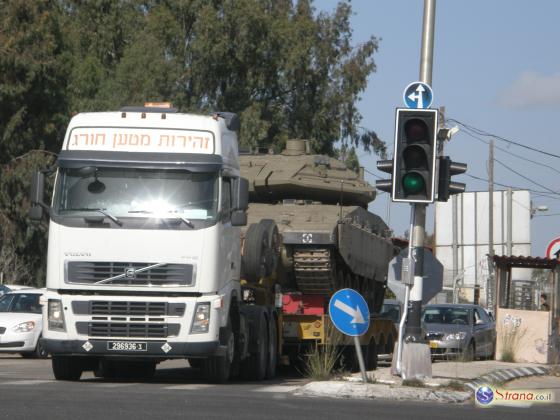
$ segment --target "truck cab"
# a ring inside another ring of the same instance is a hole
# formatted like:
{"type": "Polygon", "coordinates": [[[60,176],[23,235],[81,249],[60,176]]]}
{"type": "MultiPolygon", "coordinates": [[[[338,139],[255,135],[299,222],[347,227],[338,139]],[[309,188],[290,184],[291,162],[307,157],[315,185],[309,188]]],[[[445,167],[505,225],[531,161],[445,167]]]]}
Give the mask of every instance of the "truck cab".
{"type": "MultiPolygon", "coordinates": [[[[83,370],[95,370],[105,377],[112,368],[128,365],[134,371],[152,372],[157,361],[173,358],[203,358],[209,360],[208,371],[217,372],[225,359],[234,357],[231,312],[240,299],[240,226],[246,225],[247,183],[239,175],[237,135],[239,120],[235,114],[217,113],[206,116],[180,113],[168,106],[160,104],[155,106],[128,107],[116,112],[80,113],[70,121],[56,164],[53,196],[50,205],[43,203],[45,171],[36,173],[33,180],[31,217],[41,218],[46,209],[49,216],[49,229],[46,292],[43,297],[44,317],[43,345],[53,356],[53,371],[57,379],[78,380],[83,370]]],[[[235,314],[236,330],[240,329],[239,316],[235,314]]]]}

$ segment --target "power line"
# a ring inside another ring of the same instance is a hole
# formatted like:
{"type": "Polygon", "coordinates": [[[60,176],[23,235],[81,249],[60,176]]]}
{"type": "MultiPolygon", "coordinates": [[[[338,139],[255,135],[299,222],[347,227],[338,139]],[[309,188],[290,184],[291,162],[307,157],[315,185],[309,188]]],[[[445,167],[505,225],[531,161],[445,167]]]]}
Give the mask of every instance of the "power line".
{"type": "Polygon", "coordinates": [[[509,167],[497,159],[494,159],[495,161],[508,170],[512,172],[530,182],[547,190],[551,192],[551,193],[558,194],[558,192],[551,189],[527,177],[515,170],[509,167]]]}
{"type": "MultiPolygon", "coordinates": [[[[560,196],[556,193],[552,194],[548,192],[545,192],[528,188],[516,186],[513,186],[501,183],[495,181],[494,184],[503,187],[507,188],[511,188],[515,190],[527,190],[536,195],[543,196],[543,197],[558,200],[560,200],[560,196]]],[[[490,181],[485,178],[480,177],[467,173],[465,175],[471,178],[487,183],[490,181]]]]}
{"type": "Polygon", "coordinates": [[[498,140],[511,144],[545,155],[557,158],[560,158],[560,156],[543,150],[528,146],[518,142],[493,134],[464,123],[455,119],[448,119],[447,121],[456,123],[464,127],[473,131],[479,135],[488,137],[492,137],[498,140]]]}
{"type": "MultiPolygon", "coordinates": [[[[525,162],[530,162],[539,166],[548,168],[553,171],[560,174],[560,170],[559,170],[552,166],[546,164],[542,162],[535,161],[528,158],[514,153],[508,150],[495,145],[494,146],[495,148],[505,153],[515,157],[524,161],[525,162]]],[[[479,141],[487,145],[489,144],[489,141],[483,139],[479,137],[467,130],[463,132],[470,137],[479,141]]]]}
{"type": "Polygon", "coordinates": [[[555,213],[551,214],[546,214],[534,215],[534,217],[547,217],[556,216],[560,216],[560,213],[555,213]]]}

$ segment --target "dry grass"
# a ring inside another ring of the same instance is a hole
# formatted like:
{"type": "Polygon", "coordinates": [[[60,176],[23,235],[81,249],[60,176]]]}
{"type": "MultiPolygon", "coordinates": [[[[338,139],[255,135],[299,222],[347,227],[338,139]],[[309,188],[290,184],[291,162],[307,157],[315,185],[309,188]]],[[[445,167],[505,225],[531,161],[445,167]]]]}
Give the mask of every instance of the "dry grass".
{"type": "Polygon", "coordinates": [[[508,325],[503,327],[501,334],[502,347],[501,352],[501,361],[506,362],[516,362],[516,355],[520,345],[520,341],[526,333],[526,328],[524,329],[510,325],[508,325]]]}

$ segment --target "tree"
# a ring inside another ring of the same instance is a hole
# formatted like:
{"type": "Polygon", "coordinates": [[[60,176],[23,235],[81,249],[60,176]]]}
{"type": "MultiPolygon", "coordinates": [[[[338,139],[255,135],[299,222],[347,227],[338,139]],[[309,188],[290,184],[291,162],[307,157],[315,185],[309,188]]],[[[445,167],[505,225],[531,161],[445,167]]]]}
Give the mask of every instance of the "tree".
{"type": "Polygon", "coordinates": [[[170,100],[182,110],[210,112],[217,110],[237,111],[242,121],[240,140],[245,146],[274,145],[280,150],[288,138],[308,138],[314,151],[333,155],[336,141],[373,149],[377,153],[384,153],[384,144],[373,132],[360,127],[362,117],[355,106],[361,92],[365,89],[368,77],[375,69],[373,54],[378,49],[375,36],[355,47],[351,43],[351,31],[349,23],[351,8],[348,3],[340,3],[333,14],[316,13],[310,0],[288,1],[243,0],[206,2],[193,0],[185,2],[148,2],[142,10],[143,21],[122,51],[122,59],[115,65],[115,77],[106,81],[96,94],[98,100],[103,99],[114,108],[147,100],[170,100]]]}
{"type": "Polygon", "coordinates": [[[60,140],[67,121],[66,108],[67,103],[66,82],[68,76],[69,60],[58,20],[59,12],[55,2],[45,0],[29,1],[4,1],[0,10],[0,163],[4,163],[32,149],[44,149],[57,150],[60,146],[60,140]]]}

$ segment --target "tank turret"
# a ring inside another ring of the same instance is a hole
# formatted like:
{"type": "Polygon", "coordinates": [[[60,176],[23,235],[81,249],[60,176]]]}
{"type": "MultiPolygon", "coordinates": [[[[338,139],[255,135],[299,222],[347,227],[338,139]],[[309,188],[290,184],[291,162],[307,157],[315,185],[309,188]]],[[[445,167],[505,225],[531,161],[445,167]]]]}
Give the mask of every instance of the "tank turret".
{"type": "Polygon", "coordinates": [[[373,201],[375,197],[375,189],[370,185],[358,174],[347,168],[344,163],[324,155],[311,155],[309,149],[309,143],[304,140],[288,140],[284,151],[278,155],[269,154],[249,155],[242,155],[240,164],[243,175],[249,180],[250,190],[250,202],[275,203],[286,199],[315,201],[325,204],[331,204],[354,205],[366,208],[369,202],[373,201]]]}

